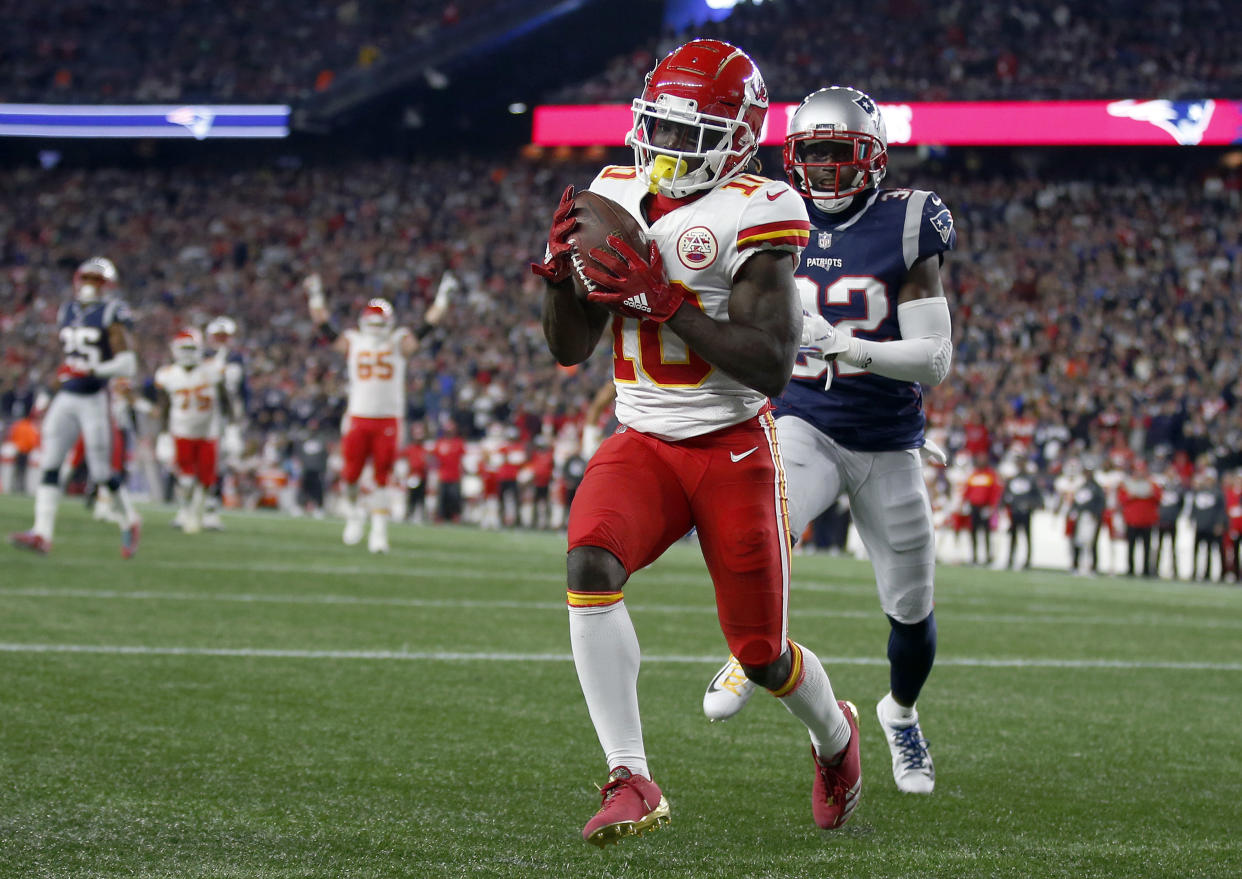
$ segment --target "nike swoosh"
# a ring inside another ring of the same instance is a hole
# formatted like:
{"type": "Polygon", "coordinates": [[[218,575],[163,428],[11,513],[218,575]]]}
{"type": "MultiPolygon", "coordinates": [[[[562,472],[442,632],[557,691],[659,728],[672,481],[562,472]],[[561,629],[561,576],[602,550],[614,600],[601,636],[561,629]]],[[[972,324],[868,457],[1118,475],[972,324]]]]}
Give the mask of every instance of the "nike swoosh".
{"type": "Polygon", "coordinates": [[[764,193],[769,201],[774,201],[783,195],[784,189],[775,193],[764,193]]]}
{"type": "Polygon", "coordinates": [[[729,452],[731,461],[738,462],[755,452],[756,452],[758,447],[756,446],[742,453],[729,452]]]}

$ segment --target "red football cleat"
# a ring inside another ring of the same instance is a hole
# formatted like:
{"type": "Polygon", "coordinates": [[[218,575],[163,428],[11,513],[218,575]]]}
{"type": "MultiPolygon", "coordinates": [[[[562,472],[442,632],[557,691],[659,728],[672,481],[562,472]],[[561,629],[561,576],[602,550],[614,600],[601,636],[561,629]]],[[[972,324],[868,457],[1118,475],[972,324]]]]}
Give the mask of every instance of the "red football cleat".
{"type": "Polygon", "coordinates": [[[139,541],[141,529],[141,523],[136,521],[122,531],[121,555],[123,559],[128,559],[133,557],[136,553],[139,541]]]}
{"type": "Polygon", "coordinates": [[[856,707],[846,700],[837,700],[850,727],[850,739],[847,745],[829,761],[823,761],[812,748],[813,761],[816,770],[812,796],[813,817],[817,825],[825,829],[838,828],[847,822],[858,803],[861,790],[861,774],[859,733],[856,707]]]}
{"type": "Polygon", "coordinates": [[[619,766],[610,774],[608,783],[601,789],[602,807],[583,829],[582,835],[586,841],[601,848],[610,843],[618,843],[622,837],[632,835],[636,836],[670,822],[670,808],[659,787],[653,782],[632,773],[625,766],[619,766]]]}
{"type": "Polygon", "coordinates": [[[45,555],[51,550],[51,543],[43,537],[31,531],[12,533],[8,539],[13,546],[45,555]]]}

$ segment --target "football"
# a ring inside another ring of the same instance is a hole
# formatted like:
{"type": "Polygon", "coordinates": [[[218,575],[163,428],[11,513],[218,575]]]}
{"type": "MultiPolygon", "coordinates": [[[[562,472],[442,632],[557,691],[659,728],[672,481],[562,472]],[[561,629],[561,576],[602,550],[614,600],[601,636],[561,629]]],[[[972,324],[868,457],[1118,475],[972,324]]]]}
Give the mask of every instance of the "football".
{"type": "Polygon", "coordinates": [[[571,258],[574,268],[573,276],[577,293],[582,299],[597,286],[581,273],[591,258],[588,253],[594,249],[613,250],[606,242],[609,235],[615,235],[627,242],[632,248],[645,258],[649,244],[647,237],[633,216],[619,204],[608,198],[588,190],[576,193],[571,216],[577,221],[577,225],[567,238],[572,247],[571,258]]]}

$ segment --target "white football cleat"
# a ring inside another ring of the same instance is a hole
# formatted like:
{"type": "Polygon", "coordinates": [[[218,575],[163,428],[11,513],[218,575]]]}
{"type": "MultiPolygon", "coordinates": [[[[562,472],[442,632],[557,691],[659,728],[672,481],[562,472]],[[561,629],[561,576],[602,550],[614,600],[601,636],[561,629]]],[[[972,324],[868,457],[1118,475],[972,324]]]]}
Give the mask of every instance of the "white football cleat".
{"type": "Polygon", "coordinates": [[[738,660],[731,655],[726,663],[711,680],[703,698],[703,712],[712,721],[723,721],[733,717],[742,710],[758,687],[747,678],[738,660]]]}
{"type": "Polygon", "coordinates": [[[913,711],[913,718],[896,721],[890,717],[888,709],[897,706],[889,694],[877,704],[877,715],[882,727],[892,755],[892,768],[894,779],[899,790],[905,793],[930,794],[934,788],[935,776],[934,767],[928,748],[928,743],[922,734],[917,711],[913,711]]]}
{"type": "Polygon", "coordinates": [[[387,535],[387,517],[372,513],[368,541],[368,550],[372,553],[386,553],[390,550],[387,535]]]}
{"type": "Polygon", "coordinates": [[[353,546],[360,543],[365,533],[365,515],[360,514],[348,514],[346,518],[346,522],[342,538],[345,545],[353,546]]]}
{"type": "Polygon", "coordinates": [[[202,526],[204,530],[217,531],[223,531],[224,527],[219,512],[212,511],[203,513],[202,522],[202,526]]]}

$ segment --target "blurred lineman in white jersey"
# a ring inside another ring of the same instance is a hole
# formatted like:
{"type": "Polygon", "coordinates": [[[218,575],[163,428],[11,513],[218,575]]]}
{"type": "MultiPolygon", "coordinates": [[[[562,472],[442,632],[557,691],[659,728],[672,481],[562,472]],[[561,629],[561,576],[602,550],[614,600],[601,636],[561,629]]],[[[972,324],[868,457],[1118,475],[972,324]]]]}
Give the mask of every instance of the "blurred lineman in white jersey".
{"type": "Polygon", "coordinates": [[[401,422],[406,413],[406,362],[417,349],[419,341],[444,317],[456,279],[446,272],[432,305],[427,310],[424,325],[417,335],[404,327],[396,327],[392,305],[384,298],[372,298],[361,312],[358,328],[338,332],[332,324],[319,274],[311,274],[303,283],[311,316],[322,336],[347,357],[348,399],[342,430],[343,481],[346,521],[342,540],[347,546],[360,543],[366,531],[366,512],[359,503],[359,480],[367,462],[371,462],[376,488],[371,502],[368,550],[373,553],[389,552],[387,525],[393,501],[388,483],[400,442],[401,422]]]}
{"type": "Polygon", "coordinates": [[[219,422],[232,416],[232,404],[224,386],[223,368],[215,358],[205,358],[202,336],[197,329],[187,329],[176,334],[170,344],[173,363],[162,367],[155,373],[154,382],[160,396],[161,425],[172,436],[182,531],[188,534],[202,531],[205,500],[217,481],[218,446],[216,438],[219,422]]]}

